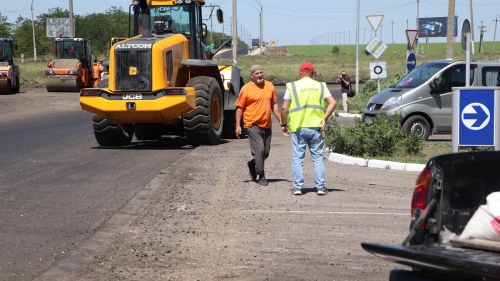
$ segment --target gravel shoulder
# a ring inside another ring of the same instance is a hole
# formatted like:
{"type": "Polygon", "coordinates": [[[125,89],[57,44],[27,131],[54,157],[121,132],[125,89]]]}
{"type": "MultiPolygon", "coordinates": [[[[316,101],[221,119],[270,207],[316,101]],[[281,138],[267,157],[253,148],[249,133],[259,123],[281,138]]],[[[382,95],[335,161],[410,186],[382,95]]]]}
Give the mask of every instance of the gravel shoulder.
{"type": "Polygon", "coordinates": [[[23,119],[30,118],[49,113],[81,109],[79,102],[79,92],[74,92],[70,93],[66,92],[48,92],[44,89],[38,88],[21,88],[20,93],[9,95],[0,95],[0,109],[2,109],[0,113],[0,122],[4,122],[23,119]]]}
{"type": "Polygon", "coordinates": [[[396,264],[386,262],[367,253],[360,246],[360,242],[401,243],[408,232],[411,195],[418,172],[377,169],[340,164],[326,161],[328,195],[322,197],[315,195],[312,162],[308,153],[305,163],[307,193],[301,196],[294,196],[289,192],[292,186],[290,139],[281,135],[278,124],[274,122],[271,154],[266,163],[266,175],[271,184],[265,188],[249,180],[246,163],[250,158],[248,139],[230,140],[218,146],[200,146],[176,163],[166,164],[166,169],[118,213],[113,216],[94,236],[70,253],[35,280],[388,280],[389,272],[396,264]]]}

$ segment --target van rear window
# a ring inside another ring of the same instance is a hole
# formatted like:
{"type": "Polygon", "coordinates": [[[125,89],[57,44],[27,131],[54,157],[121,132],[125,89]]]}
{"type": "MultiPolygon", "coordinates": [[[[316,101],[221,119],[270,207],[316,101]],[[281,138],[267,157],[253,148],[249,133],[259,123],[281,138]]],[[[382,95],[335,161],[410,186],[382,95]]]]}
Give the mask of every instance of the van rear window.
{"type": "Polygon", "coordinates": [[[491,66],[487,66],[482,68],[482,86],[488,86],[493,87],[500,86],[500,67],[491,66]]]}

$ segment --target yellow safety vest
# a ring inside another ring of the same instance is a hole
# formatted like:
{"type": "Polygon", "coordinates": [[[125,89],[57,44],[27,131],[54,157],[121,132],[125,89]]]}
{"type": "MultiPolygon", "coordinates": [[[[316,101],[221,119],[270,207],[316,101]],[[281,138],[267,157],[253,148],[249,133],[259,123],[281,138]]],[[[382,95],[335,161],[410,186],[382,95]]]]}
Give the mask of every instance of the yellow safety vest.
{"type": "Polygon", "coordinates": [[[294,132],[301,128],[317,128],[321,127],[326,105],[324,100],[326,85],[326,83],[316,81],[310,78],[306,77],[295,82],[287,83],[286,86],[291,96],[291,100],[288,117],[288,127],[290,132],[294,132]]]}

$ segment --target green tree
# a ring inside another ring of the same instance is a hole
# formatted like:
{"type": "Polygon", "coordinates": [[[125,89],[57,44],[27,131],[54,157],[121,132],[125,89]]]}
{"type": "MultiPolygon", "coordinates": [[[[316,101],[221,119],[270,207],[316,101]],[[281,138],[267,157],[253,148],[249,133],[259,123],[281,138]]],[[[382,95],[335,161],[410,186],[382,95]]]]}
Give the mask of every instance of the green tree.
{"type": "Polygon", "coordinates": [[[11,24],[7,22],[7,18],[6,16],[2,16],[0,12],[0,38],[8,38],[12,37],[11,28],[12,30],[12,24],[11,24]]]}

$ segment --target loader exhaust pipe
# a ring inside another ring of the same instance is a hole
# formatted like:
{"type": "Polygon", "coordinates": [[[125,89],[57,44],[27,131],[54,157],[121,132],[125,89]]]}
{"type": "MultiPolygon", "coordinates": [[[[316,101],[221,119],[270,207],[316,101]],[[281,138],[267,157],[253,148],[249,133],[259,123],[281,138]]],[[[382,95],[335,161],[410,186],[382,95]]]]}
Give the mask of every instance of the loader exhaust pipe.
{"type": "Polygon", "coordinates": [[[139,4],[140,7],[142,12],[142,37],[144,38],[148,38],[152,37],[151,24],[150,8],[149,7],[146,0],[141,0],[139,4]]]}

